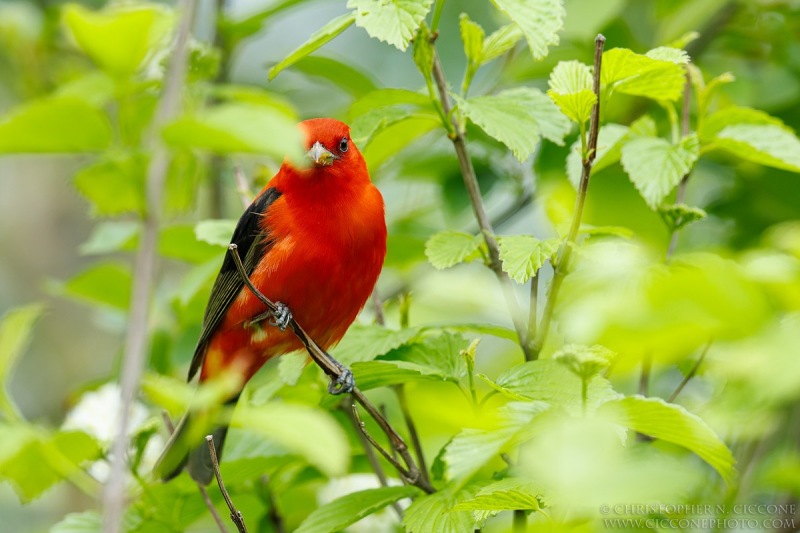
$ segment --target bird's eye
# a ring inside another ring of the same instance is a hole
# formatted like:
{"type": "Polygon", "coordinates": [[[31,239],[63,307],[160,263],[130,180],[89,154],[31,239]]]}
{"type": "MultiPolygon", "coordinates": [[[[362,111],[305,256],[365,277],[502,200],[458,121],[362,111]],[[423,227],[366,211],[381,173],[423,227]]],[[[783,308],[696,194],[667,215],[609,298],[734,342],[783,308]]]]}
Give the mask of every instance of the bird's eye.
{"type": "Polygon", "coordinates": [[[339,149],[341,153],[347,152],[349,146],[347,137],[343,137],[341,141],[340,140],[339,149]]]}

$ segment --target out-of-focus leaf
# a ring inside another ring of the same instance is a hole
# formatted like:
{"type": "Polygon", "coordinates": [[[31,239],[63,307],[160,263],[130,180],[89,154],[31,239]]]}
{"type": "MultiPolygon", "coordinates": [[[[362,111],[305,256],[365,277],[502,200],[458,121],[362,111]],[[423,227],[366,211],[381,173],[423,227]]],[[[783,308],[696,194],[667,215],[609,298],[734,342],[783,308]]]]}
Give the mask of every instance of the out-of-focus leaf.
{"type": "Polygon", "coordinates": [[[454,510],[454,506],[460,501],[471,497],[472,493],[467,490],[456,491],[450,487],[435,493],[416,498],[412,504],[404,513],[403,525],[408,533],[427,533],[435,531],[437,533],[462,533],[475,530],[475,521],[469,511],[460,511],[454,510]]]}
{"type": "Polygon", "coordinates": [[[163,228],[160,232],[158,246],[159,252],[164,256],[196,264],[201,264],[221,256],[220,246],[196,238],[195,228],[187,224],[179,224],[163,228]]]}
{"type": "Polygon", "coordinates": [[[483,42],[482,59],[483,64],[495,59],[513,48],[524,35],[522,29],[516,24],[511,23],[500,28],[485,38],[483,42]]]}
{"type": "Polygon", "coordinates": [[[756,109],[744,107],[730,106],[721,109],[711,114],[699,124],[698,133],[701,140],[704,144],[713,142],[720,133],[729,126],[739,126],[743,125],[762,126],[771,125],[786,128],[781,120],[762,111],[756,109]]]}
{"type": "Polygon", "coordinates": [[[351,106],[348,115],[350,121],[360,116],[385,107],[400,105],[406,105],[432,109],[430,98],[428,95],[404,89],[388,88],[371,91],[354,102],[351,106]]]}
{"type": "Polygon", "coordinates": [[[173,150],[171,159],[167,171],[163,204],[166,212],[172,214],[179,214],[184,213],[191,209],[194,204],[196,191],[205,167],[199,156],[195,152],[187,150],[173,150]]]}
{"type": "Polygon", "coordinates": [[[104,221],[96,224],[93,229],[88,240],[79,246],[79,250],[81,254],[88,255],[99,255],[124,250],[129,251],[135,248],[135,243],[140,231],[141,224],[131,221],[104,221]]]}
{"type": "Polygon", "coordinates": [[[529,235],[499,237],[498,241],[503,270],[514,280],[518,283],[523,284],[533,277],[548,259],[553,257],[558,250],[561,240],[556,238],[541,240],[529,235]]]}
{"type": "Polygon", "coordinates": [[[33,327],[37,319],[41,316],[43,309],[42,305],[35,304],[15,309],[10,311],[4,315],[0,324],[0,410],[9,419],[18,418],[18,412],[7,392],[5,386],[17,359],[21,356],[30,342],[33,327]]]}
{"type": "Polygon", "coordinates": [[[427,15],[434,0],[385,0],[378,4],[372,0],[348,0],[347,8],[355,10],[355,22],[357,26],[364,28],[371,37],[389,43],[404,52],[420,25],[427,15]]]}
{"type": "Polygon", "coordinates": [[[80,100],[91,106],[99,109],[106,105],[113,98],[115,91],[115,82],[111,77],[100,71],[94,71],[62,85],[56,90],[53,96],[57,98],[62,98],[80,100]]]}
{"type": "Polygon", "coordinates": [[[413,59],[419,71],[427,81],[432,80],[432,72],[434,60],[434,47],[431,41],[431,33],[424,21],[419,27],[413,42],[413,59]]]}
{"type": "MultiPolygon", "coordinates": [[[[674,61],[674,54],[670,54],[670,60],[664,60],[635,53],[629,49],[615,48],[604,52],[601,75],[601,82],[603,86],[612,87],[614,91],[636,96],[640,96],[660,101],[675,101],[682,97],[685,82],[684,66],[674,61]]],[[[659,51],[656,55],[667,55],[659,51]]]]}
{"type": "Polygon", "coordinates": [[[514,22],[520,27],[528,43],[530,51],[535,59],[541,59],[547,56],[550,46],[559,45],[559,39],[557,34],[563,26],[564,20],[566,14],[562,0],[491,0],[494,4],[514,22]]]}
{"type": "Polygon", "coordinates": [[[622,147],[621,163],[634,185],[651,208],[656,209],[664,199],[693,167],[699,155],[699,141],[696,135],[692,134],[681,140],[679,144],[675,145],[664,139],[642,137],[631,140],[622,147]]]}
{"type": "Polygon", "coordinates": [[[404,148],[414,141],[426,134],[440,127],[441,123],[436,115],[416,113],[393,123],[373,134],[367,146],[363,147],[362,152],[371,171],[375,169],[397,154],[404,148]]]}
{"type": "Polygon", "coordinates": [[[554,360],[564,365],[572,372],[583,380],[588,380],[608,368],[611,364],[616,354],[612,351],[600,345],[589,346],[573,344],[568,344],[559,349],[553,356],[554,360]]]}
{"type": "Polygon", "coordinates": [[[676,64],[685,65],[689,63],[690,59],[687,53],[682,49],[666,46],[662,46],[649,51],[645,54],[648,58],[672,62],[676,64]]]}
{"type": "MultiPolygon", "coordinates": [[[[596,157],[592,167],[591,176],[620,160],[621,154],[621,148],[624,142],[628,140],[629,127],[612,123],[601,126],[598,133],[598,139],[596,157]]],[[[567,173],[570,181],[577,189],[582,171],[581,148],[580,140],[577,140],[571,147],[567,160],[567,173]]]]}
{"type": "Polygon", "coordinates": [[[92,212],[95,216],[114,216],[126,213],[142,214],[145,210],[145,177],[147,170],[147,158],[142,154],[109,154],[87,167],[79,171],[74,178],[74,186],[91,202],[92,212]]]}
{"type": "Polygon", "coordinates": [[[67,153],[98,152],[107,148],[111,144],[112,133],[110,124],[105,114],[94,106],[80,99],[68,97],[54,97],[26,104],[15,109],[0,121],[0,153],[67,153]]]}
{"type": "Polygon", "coordinates": [[[522,510],[538,510],[541,506],[539,500],[543,491],[528,479],[514,478],[508,478],[498,481],[491,482],[485,485],[471,498],[463,500],[454,507],[455,510],[487,511],[522,510]]]}
{"type": "Polygon", "coordinates": [[[489,135],[506,145],[520,161],[524,161],[534,150],[541,136],[559,145],[563,144],[563,138],[570,130],[570,121],[545,94],[534,88],[520,87],[501,92],[497,94],[464,99],[456,96],[459,108],[468,119],[480,127],[489,135]]]}
{"type": "Polygon", "coordinates": [[[444,381],[447,377],[440,371],[431,367],[405,361],[397,361],[376,360],[353,363],[351,368],[355,376],[357,386],[363,391],[415,381],[428,381],[433,380],[444,381]]]}
{"type": "Polygon", "coordinates": [[[127,77],[137,71],[147,57],[153,53],[158,45],[168,34],[171,28],[173,18],[169,10],[155,4],[116,4],[101,11],[92,11],[78,4],[68,4],[63,10],[63,21],[80,48],[101,68],[116,76],[127,77]]]}
{"type": "Polygon", "coordinates": [[[350,328],[341,342],[333,351],[334,356],[345,365],[360,361],[369,361],[375,358],[412,341],[419,335],[419,330],[415,328],[405,328],[398,331],[375,325],[371,326],[356,324],[350,328]]]}
{"type": "Polygon", "coordinates": [[[412,342],[400,347],[392,352],[389,356],[414,364],[423,373],[441,376],[442,380],[447,380],[457,383],[466,375],[466,369],[461,351],[467,348],[468,342],[461,334],[445,331],[437,335],[429,335],[416,339],[412,342]]]}
{"type": "Polygon", "coordinates": [[[227,247],[231,241],[231,237],[237,224],[237,220],[227,219],[211,219],[199,221],[194,228],[195,237],[200,241],[213,245],[227,247]]]}
{"type": "Polygon", "coordinates": [[[483,43],[485,36],[483,28],[478,24],[470,19],[471,18],[465,13],[460,14],[460,32],[464,47],[464,52],[469,64],[474,67],[480,66],[483,61],[483,43]]]}
{"type": "Polygon", "coordinates": [[[85,270],[68,281],[63,286],[64,294],[94,304],[105,305],[121,311],[127,311],[130,302],[132,275],[128,266],[120,263],[108,262],[97,264],[85,270]]]}
{"type": "Polygon", "coordinates": [[[72,513],[68,514],[59,522],[49,529],[49,533],[101,533],[102,529],[102,521],[101,517],[97,511],[86,511],[79,513],[72,513]]]}
{"type": "Polygon", "coordinates": [[[480,248],[484,241],[482,235],[474,235],[457,231],[442,231],[429,238],[425,245],[425,253],[428,259],[435,268],[440,269],[448,268],[460,263],[470,261],[480,257],[480,248]]]}
{"type": "Polygon", "coordinates": [[[495,457],[519,435],[523,433],[527,427],[534,418],[548,409],[549,405],[543,402],[512,402],[501,408],[497,414],[497,419],[494,425],[487,429],[466,428],[456,435],[448,445],[443,459],[447,465],[447,478],[463,480],[467,479],[490,460],[495,457]]]}
{"type": "Polygon", "coordinates": [[[727,126],[717,135],[716,145],[737,156],[750,161],[765,165],[795,172],[800,172],[800,141],[791,131],[776,125],[760,125],[745,124],[727,126]]]}
{"type": "Polygon", "coordinates": [[[342,475],[347,471],[350,455],[350,448],[346,435],[330,414],[323,410],[294,404],[271,402],[263,406],[237,410],[232,425],[247,428],[279,443],[289,451],[298,454],[327,475],[332,476],[342,475]]]}
{"type": "Polygon", "coordinates": [[[659,213],[670,232],[677,231],[690,223],[704,219],[707,215],[703,209],[693,207],[683,204],[675,204],[667,206],[660,206],[659,213]]]}
{"type": "Polygon", "coordinates": [[[306,56],[295,63],[292,68],[307,75],[326,79],[356,98],[360,98],[377,89],[375,82],[369,75],[352,65],[333,58],[320,56],[306,56]]]}
{"type": "Polygon", "coordinates": [[[268,75],[270,80],[274,79],[281,71],[299,61],[312,53],[339,35],[355,22],[355,14],[351,12],[335,18],[329,22],[319,30],[310,36],[308,40],[293,51],[286,57],[270,69],[268,75]]]}
{"type": "Polygon", "coordinates": [[[734,459],[729,449],[704,421],[681,406],[667,403],[659,398],[647,398],[639,396],[633,396],[607,402],[599,408],[598,414],[607,417],[614,422],[646,435],[682,446],[694,452],[710,465],[715,468],[727,483],[731,483],[735,476],[734,459]]]}
{"type": "Polygon", "coordinates": [[[549,80],[550,90],[546,93],[559,107],[564,114],[572,120],[580,124],[589,120],[592,109],[597,99],[592,87],[592,77],[590,68],[582,62],[572,60],[559,62],[551,73],[549,80]]]}
{"type": "Polygon", "coordinates": [[[312,511],[296,530],[296,533],[334,533],[341,530],[367,516],[376,512],[393,503],[405,498],[409,498],[420,494],[420,490],[412,486],[400,486],[398,487],[385,487],[354,492],[336,499],[312,511]]]}
{"type": "Polygon", "coordinates": [[[264,106],[241,103],[225,103],[195,115],[185,116],[166,126],[163,131],[164,139],[172,146],[188,149],[201,149],[217,153],[261,153],[270,155],[281,161],[286,155],[295,160],[300,160],[302,156],[302,136],[295,123],[294,117],[288,116],[280,110],[264,106]]]}

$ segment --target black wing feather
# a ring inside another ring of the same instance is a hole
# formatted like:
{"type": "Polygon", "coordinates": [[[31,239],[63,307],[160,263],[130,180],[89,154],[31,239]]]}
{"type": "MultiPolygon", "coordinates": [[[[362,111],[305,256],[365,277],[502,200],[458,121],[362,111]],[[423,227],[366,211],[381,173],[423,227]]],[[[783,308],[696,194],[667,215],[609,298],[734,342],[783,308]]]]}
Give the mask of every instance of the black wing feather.
{"type": "MultiPolygon", "coordinates": [[[[223,319],[229,307],[244,286],[232,256],[227,252],[218,276],[214,284],[204,316],[203,327],[188,373],[188,380],[191,380],[203,364],[208,343],[212,335],[223,319]]],[[[238,222],[230,242],[237,245],[239,254],[243,257],[243,263],[248,276],[252,273],[259,261],[272,244],[270,236],[261,229],[259,221],[271,204],[282,195],[276,188],[269,188],[259,195],[245,211],[238,222]]]]}

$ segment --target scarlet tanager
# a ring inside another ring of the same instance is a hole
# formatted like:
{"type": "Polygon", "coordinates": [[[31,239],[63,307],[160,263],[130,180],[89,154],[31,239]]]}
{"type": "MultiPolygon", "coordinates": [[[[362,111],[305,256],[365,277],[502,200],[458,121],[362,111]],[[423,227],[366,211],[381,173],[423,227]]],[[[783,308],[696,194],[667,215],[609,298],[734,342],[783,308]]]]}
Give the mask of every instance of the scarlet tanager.
{"type": "MultiPolygon", "coordinates": [[[[364,158],[351,140],[348,125],[333,119],[319,118],[301,122],[311,163],[308,168],[297,168],[287,160],[242,215],[230,241],[236,244],[246,270],[255,287],[279,306],[280,312],[273,316],[244,284],[230,255],[226,256],[212,290],[205,313],[202,330],[189,371],[189,381],[200,371],[200,383],[230,371],[240,378],[241,388],[268,359],[303,348],[292,332],[284,329],[291,315],[321,348],[328,349],[341,339],[369,298],[379,276],[386,253],[386,230],[383,197],[370,180],[364,158]]],[[[188,462],[189,473],[196,481],[207,484],[213,476],[207,442],[192,440],[188,414],[178,425],[156,467],[156,474],[166,480],[176,476],[188,462]]],[[[220,452],[228,427],[219,427],[213,432],[216,449],[220,452]]],[[[237,402],[238,392],[228,402],[237,402]]]]}

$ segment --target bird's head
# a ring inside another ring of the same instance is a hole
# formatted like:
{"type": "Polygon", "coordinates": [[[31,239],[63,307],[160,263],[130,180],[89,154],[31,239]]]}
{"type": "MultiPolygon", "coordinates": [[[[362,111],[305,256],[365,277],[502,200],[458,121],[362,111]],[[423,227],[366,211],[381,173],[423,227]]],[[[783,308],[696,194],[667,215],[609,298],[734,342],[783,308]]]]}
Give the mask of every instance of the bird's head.
{"type": "Polygon", "coordinates": [[[309,171],[313,174],[321,172],[328,174],[337,174],[346,170],[351,172],[357,169],[366,171],[364,160],[350,137],[350,130],[347,125],[337,120],[328,118],[317,118],[300,122],[300,128],[305,133],[306,152],[311,164],[309,171]]]}

